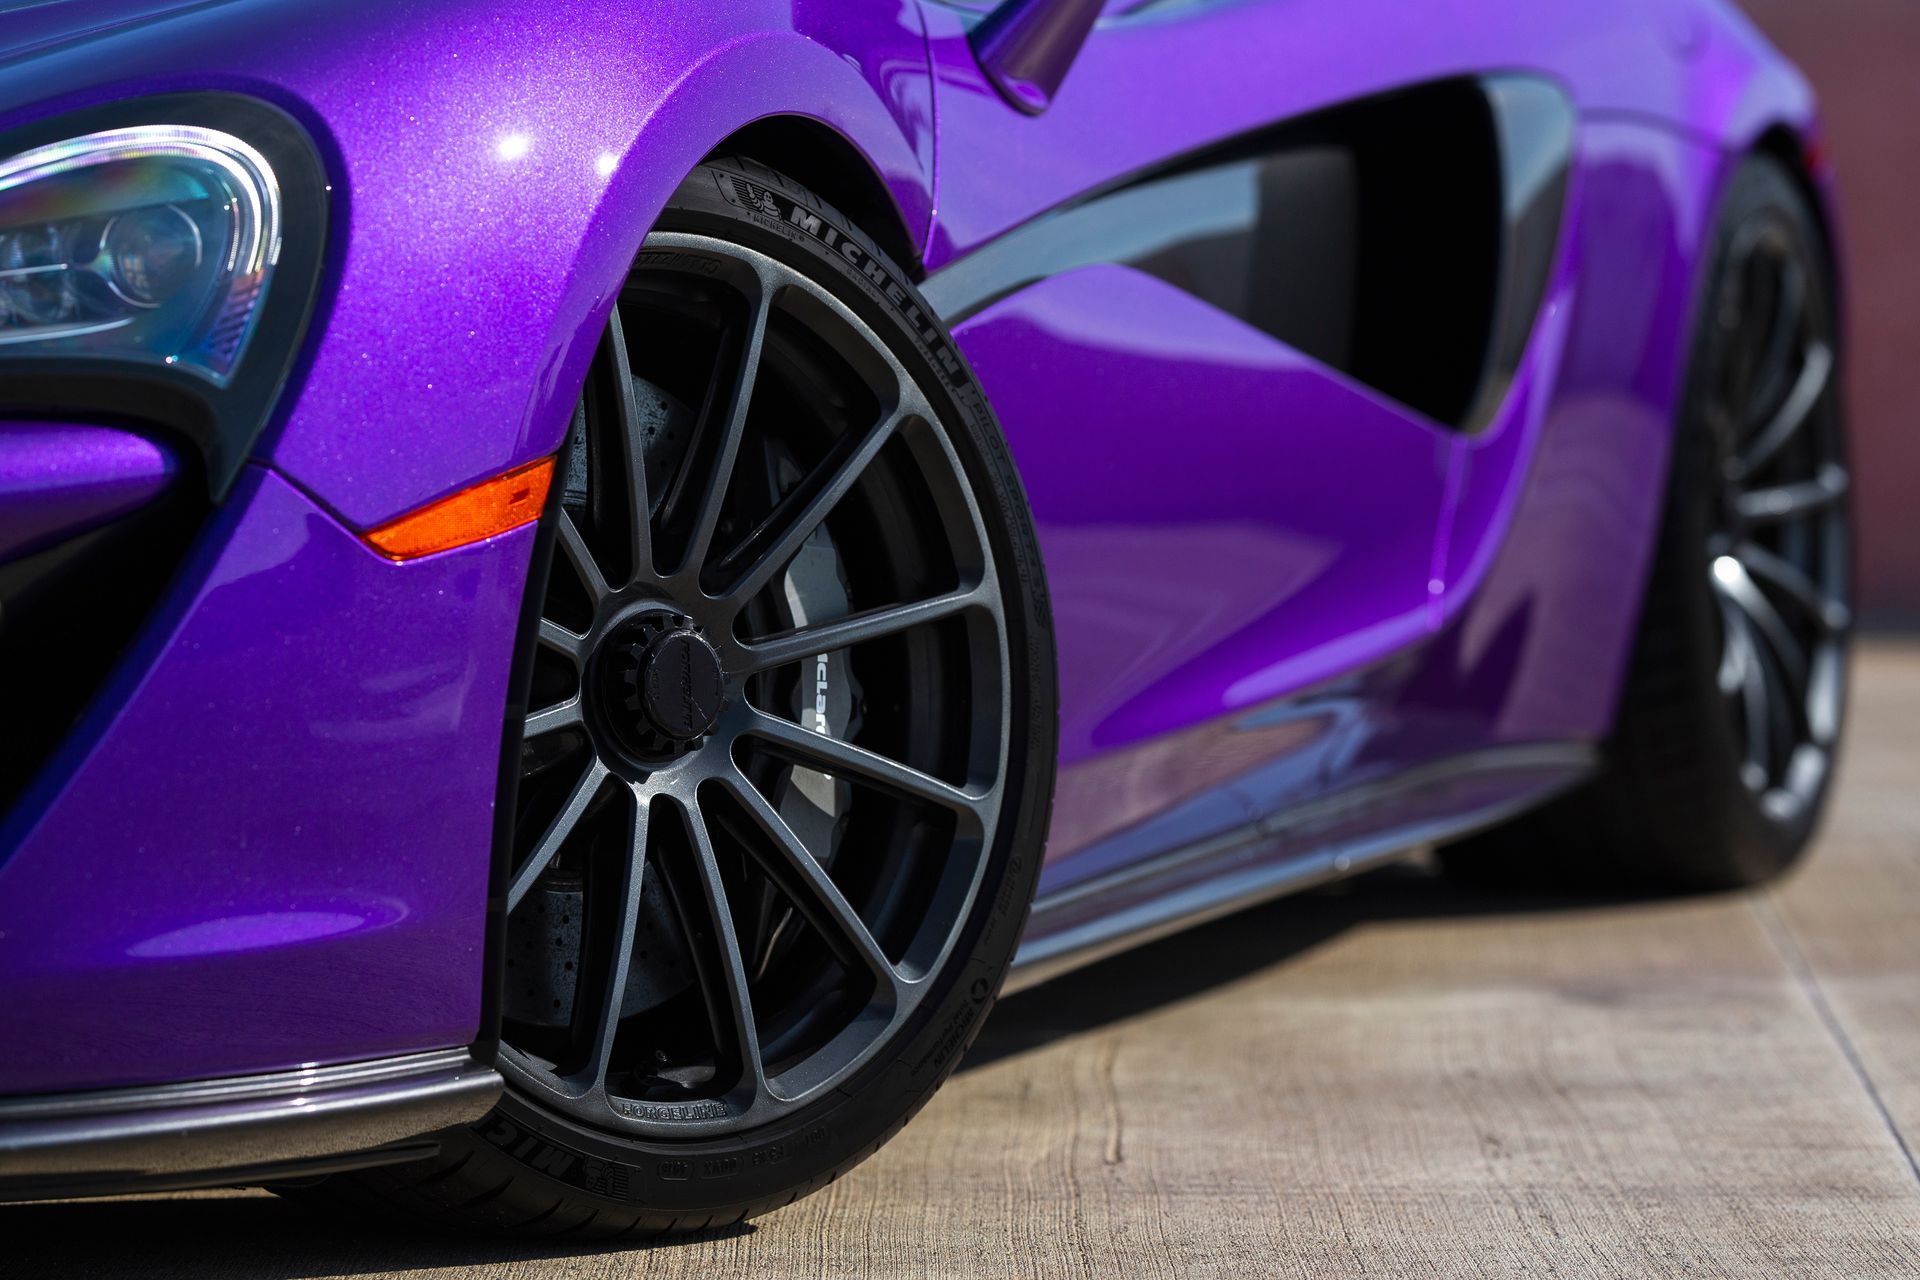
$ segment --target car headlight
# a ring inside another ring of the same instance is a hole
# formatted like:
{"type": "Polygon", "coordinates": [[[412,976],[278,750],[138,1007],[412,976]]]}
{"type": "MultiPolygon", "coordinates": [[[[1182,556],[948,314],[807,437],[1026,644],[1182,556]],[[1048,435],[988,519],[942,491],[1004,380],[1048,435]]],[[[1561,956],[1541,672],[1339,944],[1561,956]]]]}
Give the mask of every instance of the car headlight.
{"type": "Polygon", "coordinates": [[[263,306],[280,252],[282,210],[279,184],[268,161],[245,141],[217,130],[183,125],[144,125],[89,134],[0,160],[0,349],[26,345],[46,354],[87,355],[180,367],[224,386],[263,306]]]}
{"type": "Polygon", "coordinates": [[[346,192],[328,177],[329,138],[318,120],[302,121],[276,105],[239,94],[206,91],[120,100],[29,121],[0,132],[0,418],[91,421],[102,417],[153,431],[188,446],[211,498],[225,496],[291,386],[303,376],[310,324],[326,314],[325,281],[336,230],[346,227],[346,192]]]}

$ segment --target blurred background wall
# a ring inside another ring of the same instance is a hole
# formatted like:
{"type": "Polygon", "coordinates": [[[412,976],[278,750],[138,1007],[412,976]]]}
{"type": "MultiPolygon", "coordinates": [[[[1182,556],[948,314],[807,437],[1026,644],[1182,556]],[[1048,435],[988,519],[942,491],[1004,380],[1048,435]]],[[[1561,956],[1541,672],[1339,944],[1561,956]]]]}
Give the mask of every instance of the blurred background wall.
{"type": "Polygon", "coordinates": [[[1828,146],[1840,175],[1850,273],[1849,323],[1852,343],[1849,382],[1854,428],[1854,472],[1859,531],[1859,609],[1867,623],[1920,625],[1920,0],[1739,0],[1748,13],[1810,76],[1823,99],[1828,146]]]}

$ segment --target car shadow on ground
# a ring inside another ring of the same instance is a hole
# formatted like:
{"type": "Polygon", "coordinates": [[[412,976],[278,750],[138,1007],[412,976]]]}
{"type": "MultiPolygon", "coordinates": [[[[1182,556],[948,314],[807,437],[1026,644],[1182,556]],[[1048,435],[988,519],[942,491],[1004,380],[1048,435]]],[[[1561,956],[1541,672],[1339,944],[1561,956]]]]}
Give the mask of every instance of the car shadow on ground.
{"type": "Polygon", "coordinates": [[[751,1234],[753,1223],[648,1242],[577,1240],[527,1241],[400,1226],[322,1211],[260,1191],[236,1190],[115,1200],[0,1205],[0,1275],[25,1278],[84,1277],[92,1280],[245,1280],[270,1276],[287,1280],[487,1268],[518,1274],[520,1265],[663,1247],[751,1234]]]}
{"type": "Polygon", "coordinates": [[[976,1069],[1064,1038],[1181,1002],[1285,964],[1359,926],[1401,919],[1436,919],[1599,910],[1633,904],[1634,898],[1485,889],[1449,880],[1427,861],[1389,866],[1319,890],[1278,899],[1128,951],[1001,1000],[959,1069],[976,1069]]]}
{"type": "MultiPolygon", "coordinates": [[[[101,1201],[0,1205],[0,1275],[215,1280],[266,1275],[297,1280],[482,1266],[493,1267],[681,1244],[712,1236],[675,1237],[666,1242],[520,1241],[395,1227],[367,1219],[345,1218],[259,1191],[226,1191],[101,1201]]],[[[1604,907],[1602,900],[1484,892],[1455,884],[1416,864],[1385,869],[1332,888],[1257,907],[1119,955],[1000,1002],[960,1070],[973,1070],[1067,1037],[1203,994],[1284,964],[1360,925],[1397,919],[1499,915],[1604,907]]],[[[749,1222],[713,1234],[736,1237],[757,1229],[749,1222]]]]}

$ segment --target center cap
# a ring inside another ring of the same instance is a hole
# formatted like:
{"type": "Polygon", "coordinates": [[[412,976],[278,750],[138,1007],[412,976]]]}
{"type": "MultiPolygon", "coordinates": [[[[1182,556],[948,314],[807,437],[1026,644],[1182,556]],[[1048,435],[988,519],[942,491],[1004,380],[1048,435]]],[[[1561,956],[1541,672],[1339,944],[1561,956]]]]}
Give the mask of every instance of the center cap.
{"type": "Polygon", "coordinates": [[[670,738],[683,741],[705,735],[713,729],[723,702],[723,670],[716,651],[697,631],[683,628],[670,631],[656,639],[642,657],[640,687],[641,710],[657,729],[670,738]]]}

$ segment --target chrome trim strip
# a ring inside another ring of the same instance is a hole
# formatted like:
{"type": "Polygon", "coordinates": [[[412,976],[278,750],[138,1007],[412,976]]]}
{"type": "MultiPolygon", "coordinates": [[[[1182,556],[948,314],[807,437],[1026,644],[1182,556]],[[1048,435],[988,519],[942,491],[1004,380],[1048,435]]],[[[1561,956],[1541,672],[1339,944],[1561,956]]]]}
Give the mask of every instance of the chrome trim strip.
{"type": "Polygon", "coordinates": [[[1601,761],[1597,749],[1584,744],[1542,744],[1489,750],[1443,760],[1378,783],[1359,786],[1049,894],[1036,901],[1005,992],[1021,991],[1122,951],[1264,902],[1410,856],[1514,818],[1586,780],[1601,761]],[[1539,785],[1499,803],[1333,843],[1312,852],[1237,866],[1265,846],[1360,810],[1460,780],[1526,773],[1547,774],[1539,785]],[[1111,908],[1083,922],[1047,932],[1047,917],[1089,902],[1098,911],[1102,900],[1114,900],[1111,908]],[[1150,882],[1197,870],[1200,880],[1157,895],[1150,882]],[[1221,863],[1216,874],[1205,869],[1221,863]]]}
{"type": "MultiPolygon", "coordinates": [[[[260,1075],[69,1094],[0,1099],[0,1199],[29,1199],[55,1195],[94,1194],[156,1179],[171,1186],[232,1182],[240,1171],[329,1159],[394,1144],[483,1118],[501,1094],[502,1079],[463,1048],[337,1066],[311,1067],[260,1075]]],[[[422,1153],[407,1147],[397,1158],[422,1153]]]]}

